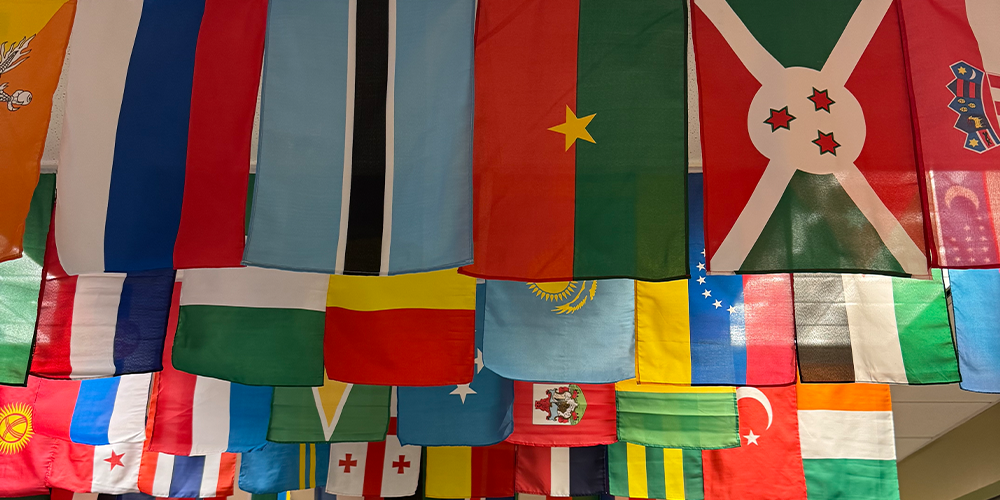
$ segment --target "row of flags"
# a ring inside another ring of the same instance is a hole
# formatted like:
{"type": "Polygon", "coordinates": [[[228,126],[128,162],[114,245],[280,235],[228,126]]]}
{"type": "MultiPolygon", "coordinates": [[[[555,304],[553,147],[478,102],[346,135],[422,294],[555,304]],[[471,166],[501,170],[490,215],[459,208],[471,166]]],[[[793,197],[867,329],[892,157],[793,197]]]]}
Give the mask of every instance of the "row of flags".
{"type": "Polygon", "coordinates": [[[783,24],[816,28],[774,31],[771,14],[717,0],[663,0],[621,9],[577,1],[562,3],[455,0],[443,2],[255,0],[251,2],[190,0],[166,8],[153,1],[45,0],[17,12],[0,34],[3,136],[13,138],[5,179],[0,261],[32,252],[23,236],[59,70],[68,41],[75,47],[69,64],[55,234],[61,263],[68,275],[247,265],[324,274],[391,275],[455,268],[476,278],[543,282],[619,278],[661,281],[687,276],[687,222],[686,178],[686,32],[689,7],[699,88],[705,179],[705,270],[714,273],[840,272],[929,277],[929,268],[996,268],[1000,258],[993,206],[1000,126],[996,106],[1000,77],[1000,42],[992,28],[997,14],[985,4],[958,0],[864,0],[835,7],[775,8],[783,24]],[[257,187],[250,216],[244,211],[256,90],[262,90],[257,187]]]}
{"type": "MultiPolygon", "coordinates": [[[[563,497],[608,494],[621,497],[659,499],[795,498],[892,498],[897,489],[892,412],[888,385],[874,384],[798,384],[776,387],[709,388],[681,391],[676,386],[621,384],[610,390],[617,397],[618,421],[605,419],[602,406],[617,405],[600,401],[600,388],[557,384],[543,393],[548,398],[528,402],[541,420],[515,421],[515,434],[489,446],[420,446],[400,441],[397,421],[410,417],[396,413],[396,398],[380,407],[387,417],[379,422],[372,407],[366,409],[370,419],[350,425],[373,429],[371,435],[345,434],[327,444],[301,430],[294,436],[299,442],[264,441],[239,453],[191,448],[188,454],[157,452],[157,441],[163,442],[159,401],[165,395],[155,380],[152,394],[111,387],[109,381],[123,385],[141,376],[131,375],[87,382],[31,379],[27,388],[0,388],[0,433],[4,437],[0,460],[0,495],[17,496],[44,493],[51,487],[82,493],[122,494],[140,492],[158,497],[201,498],[233,495],[238,492],[265,494],[323,487],[327,493],[353,497],[408,497],[418,493],[427,498],[500,498],[523,494],[563,497]],[[120,427],[137,424],[137,432],[110,434],[86,444],[87,434],[61,434],[60,426],[99,425],[102,410],[120,427]],[[67,390],[77,389],[75,410],[60,412],[59,406],[73,400],[67,390]],[[122,409],[146,402],[150,402],[147,424],[144,406],[123,415],[122,409]],[[613,430],[604,438],[601,427],[613,430]]],[[[191,413],[216,420],[220,415],[204,413],[213,402],[199,402],[191,413]]],[[[281,426],[283,417],[272,412],[270,426],[281,426]]],[[[304,405],[297,410],[306,419],[310,411],[304,405]]]]}

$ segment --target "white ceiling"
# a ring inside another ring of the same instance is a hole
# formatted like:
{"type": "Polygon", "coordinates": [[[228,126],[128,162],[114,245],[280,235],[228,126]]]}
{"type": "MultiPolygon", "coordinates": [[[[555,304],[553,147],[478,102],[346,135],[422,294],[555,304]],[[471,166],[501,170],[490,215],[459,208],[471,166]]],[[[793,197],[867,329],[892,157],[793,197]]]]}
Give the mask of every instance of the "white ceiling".
{"type": "MultiPolygon", "coordinates": [[[[897,459],[902,459],[1000,400],[1000,395],[977,394],[961,391],[956,384],[936,386],[896,386],[892,388],[897,448],[897,459]]],[[[693,52],[689,41],[688,56],[689,161],[692,171],[701,171],[700,126],[698,116],[698,99],[693,52]]],[[[56,166],[64,112],[65,92],[65,71],[55,95],[53,111],[42,162],[44,171],[55,171],[56,166]]],[[[259,115],[259,100],[252,138],[251,169],[256,162],[257,130],[259,115]]],[[[68,65],[70,58],[69,53],[66,58],[68,65]]]]}

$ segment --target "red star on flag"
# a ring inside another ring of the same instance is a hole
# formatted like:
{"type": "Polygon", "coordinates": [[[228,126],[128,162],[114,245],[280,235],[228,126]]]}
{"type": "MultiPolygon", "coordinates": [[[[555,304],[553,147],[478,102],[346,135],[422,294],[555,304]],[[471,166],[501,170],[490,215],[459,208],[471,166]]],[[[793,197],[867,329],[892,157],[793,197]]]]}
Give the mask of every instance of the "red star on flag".
{"type": "Polygon", "coordinates": [[[830,112],[830,105],[835,103],[828,95],[828,90],[819,90],[814,87],[812,96],[807,98],[814,103],[816,111],[823,110],[830,112]]]}
{"type": "Polygon", "coordinates": [[[789,123],[796,118],[788,112],[788,106],[786,106],[780,110],[770,109],[770,117],[763,122],[772,126],[772,132],[773,132],[780,128],[790,129],[789,123]]]}
{"type": "Polygon", "coordinates": [[[108,470],[113,470],[116,466],[120,466],[125,467],[121,459],[125,454],[117,454],[111,449],[111,457],[103,460],[110,464],[110,469],[108,470]]]}
{"type": "Polygon", "coordinates": [[[812,142],[820,147],[820,154],[830,153],[836,156],[836,148],[842,146],[834,140],[833,133],[826,134],[818,130],[818,138],[813,141],[812,142]]]}

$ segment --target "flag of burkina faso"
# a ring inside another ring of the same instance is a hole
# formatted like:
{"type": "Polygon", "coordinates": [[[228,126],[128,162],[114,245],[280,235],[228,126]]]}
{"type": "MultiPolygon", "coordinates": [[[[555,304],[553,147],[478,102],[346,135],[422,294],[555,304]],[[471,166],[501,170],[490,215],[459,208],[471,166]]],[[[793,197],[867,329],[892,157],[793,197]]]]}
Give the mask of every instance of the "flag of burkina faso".
{"type": "Polygon", "coordinates": [[[797,271],[865,272],[902,276],[929,276],[910,110],[897,6],[895,0],[846,0],[835,2],[803,2],[796,0],[694,0],[692,26],[698,74],[704,166],[706,250],[709,270],[714,273],[759,273],[797,271]]]}
{"type": "Polygon", "coordinates": [[[599,0],[552,0],[532,2],[480,0],[477,20],[474,161],[474,264],[462,268],[464,273],[481,278],[550,281],[623,277],[653,281],[686,276],[686,2],[682,0],[650,0],[639,2],[611,2],[599,0]]]}

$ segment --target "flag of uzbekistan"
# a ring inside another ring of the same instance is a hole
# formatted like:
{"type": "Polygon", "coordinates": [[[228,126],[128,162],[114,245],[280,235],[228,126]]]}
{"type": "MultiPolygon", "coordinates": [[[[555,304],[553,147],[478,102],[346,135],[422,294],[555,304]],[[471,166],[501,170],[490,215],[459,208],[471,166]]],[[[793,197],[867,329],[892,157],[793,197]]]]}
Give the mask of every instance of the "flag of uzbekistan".
{"type": "Polygon", "coordinates": [[[506,0],[481,0],[477,22],[474,172],[475,198],[475,262],[463,271],[482,278],[546,281],[624,277],[659,280],[686,275],[685,186],[686,166],[685,1],[673,0],[615,3],[592,0],[553,2],[513,2],[506,0]]]}
{"type": "Polygon", "coordinates": [[[66,115],[60,153],[58,186],[61,206],[56,209],[57,237],[61,260],[68,274],[135,271],[171,268],[236,266],[241,260],[244,238],[245,199],[249,172],[250,143],[263,49],[267,0],[180,0],[176,1],[80,0],[72,37],[74,53],[67,77],[66,115]]]}

